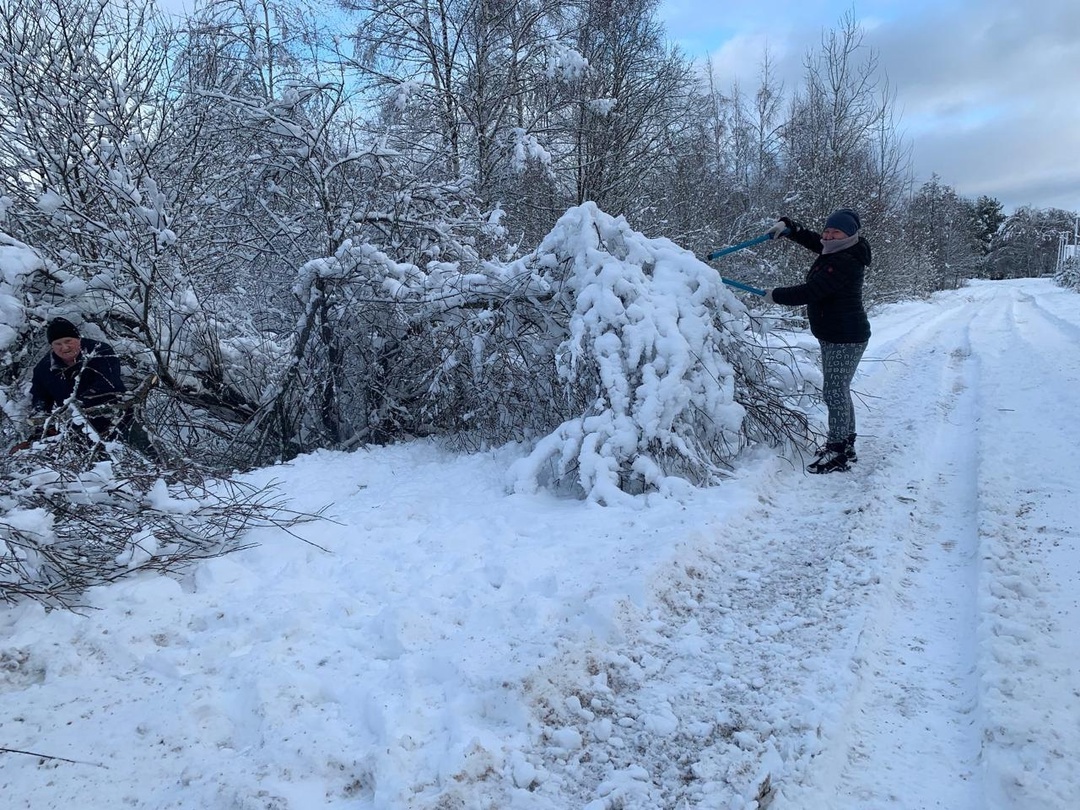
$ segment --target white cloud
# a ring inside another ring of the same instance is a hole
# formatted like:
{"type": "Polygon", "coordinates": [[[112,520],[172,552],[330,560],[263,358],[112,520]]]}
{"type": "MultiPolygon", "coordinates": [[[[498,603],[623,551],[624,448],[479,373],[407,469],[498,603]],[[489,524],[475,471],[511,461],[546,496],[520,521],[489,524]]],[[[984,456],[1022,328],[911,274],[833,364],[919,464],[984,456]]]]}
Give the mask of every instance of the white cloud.
{"type": "MultiPolygon", "coordinates": [[[[998,198],[1010,209],[1023,204],[1080,210],[1080,170],[1074,169],[1076,146],[1080,141],[1080,105],[1076,85],[1080,70],[1080,4],[1073,0],[1035,0],[1022,6],[1003,0],[965,0],[935,4],[909,3],[901,10],[892,3],[870,0],[854,10],[866,34],[864,43],[878,53],[880,69],[896,92],[900,127],[912,139],[915,174],[920,181],[935,173],[965,196],[987,194],[998,198]]],[[[801,82],[804,54],[820,45],[822,32],[835,28],[851,7],[847,2],[777,2],[766,7],[740,2],[730,5],[680,0],[662,6],[670,35],[693,54],[711,53],[722,77],[745,86],[756,84],[767,42],[776,76],[791,90],[801,82]]]]}

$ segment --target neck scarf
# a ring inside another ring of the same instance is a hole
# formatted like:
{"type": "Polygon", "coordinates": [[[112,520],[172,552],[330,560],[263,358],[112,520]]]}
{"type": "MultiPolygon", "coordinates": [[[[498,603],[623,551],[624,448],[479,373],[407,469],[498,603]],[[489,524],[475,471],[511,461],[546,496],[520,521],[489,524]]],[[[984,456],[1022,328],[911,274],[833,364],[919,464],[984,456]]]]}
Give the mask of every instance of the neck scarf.
{"type": "Polygon", "coordinates": [[[822,256],[840,251],[850,247],[857,243],[859,238],[858,234],[856,234],[842,239],[822,240],[822,256]]]}

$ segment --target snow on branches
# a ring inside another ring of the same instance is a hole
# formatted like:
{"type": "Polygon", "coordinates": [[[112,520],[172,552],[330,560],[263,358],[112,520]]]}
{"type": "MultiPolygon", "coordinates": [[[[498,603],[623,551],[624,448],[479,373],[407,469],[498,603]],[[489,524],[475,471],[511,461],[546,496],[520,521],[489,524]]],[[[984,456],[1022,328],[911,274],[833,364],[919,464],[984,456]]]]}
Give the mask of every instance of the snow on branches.
{"type": "Polygon", "coordinates": [[[195,561],[219,556],[247,547],[249,530],[261,526],[292,527],[319,517],[292,512],[274,484],[254,486],[232,477],[213,477],[197,464],[175,461],[167,468],[119,444],[95,442],[74,422],[65,422],[58,432],[0,460],[0,603],[13,604],[31,599],[49,607],[77,608],[85,590],[145,570],[178,576],[195,561]]]}
{"type": "MultiPolygon", "coordinates": [[[[764,349],[756,343],[750,313],[722,284],[714,270],[667,239],[650,239],[631,229],[624,219],[606,215],[590,202],[568,211],[525,263],[547,280],[556,295],[553,309],[565,311],[566,334],[553,357],[564,396],[580,404],[580,413],[559,425],[511,470],[511,487],[530,491],[550,477],[575,480],[591,500],[609,504],[631,493],[653,490],[669,492],[690,482],[704,483],[722,476],[729,460],[747,441],[747,409],[737,396],[758,374],[764,349]]],[[[777,412],[781,422],[794,414],[777,412]]]]}

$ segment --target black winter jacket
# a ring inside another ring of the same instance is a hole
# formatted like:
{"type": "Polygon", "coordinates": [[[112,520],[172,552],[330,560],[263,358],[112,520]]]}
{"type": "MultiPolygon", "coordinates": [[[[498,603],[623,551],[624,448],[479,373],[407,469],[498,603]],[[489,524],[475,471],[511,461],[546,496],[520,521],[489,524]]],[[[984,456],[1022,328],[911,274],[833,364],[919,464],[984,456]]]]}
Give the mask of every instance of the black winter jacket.
{"type": "Polygon", "coordinates": [[[34,368],[31,387],[32,404],[35,410],[47,412],[62,404],[74,394],[78,402],[87,407],[92,407],[109,403],[126,390],[122,379],[119,359],[110,344],[86,338],[81,338],[81,354],[73,365],[67,366],[50,351],[34,368]]]}
{"type": "MultiPolygon", "coordinates": [[[[820,340],[836,343],[862,343],[868,341],[871,334],[870,325],[861,299],[865,272],[871,261],[870,243],[861,237],[852,247],[831,254],[819,255],[808,271],[805,281],[802,285],[774,288],[773,299],[776,303],[786,305],[805,305],[811,333],[820,340]]],[[[818,254],[823,251],[820,233],[801,227],[787,236],[793,241],[818,254]]]]}

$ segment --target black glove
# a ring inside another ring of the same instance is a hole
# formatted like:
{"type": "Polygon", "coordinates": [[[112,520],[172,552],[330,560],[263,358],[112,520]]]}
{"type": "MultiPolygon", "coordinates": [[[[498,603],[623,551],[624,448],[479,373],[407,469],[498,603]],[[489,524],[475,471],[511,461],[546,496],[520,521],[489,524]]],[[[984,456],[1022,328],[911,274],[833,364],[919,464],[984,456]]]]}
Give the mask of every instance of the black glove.
{"type": "Polygon", "coordinates": [[[803,226],[799,222],[787,217],[780,217],[779,221],[784,223],[788,229],[786,236],[792,236],[795,232],[803,229],[803,226]]]}

